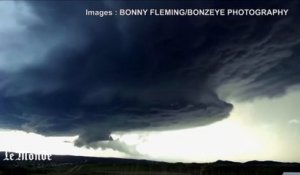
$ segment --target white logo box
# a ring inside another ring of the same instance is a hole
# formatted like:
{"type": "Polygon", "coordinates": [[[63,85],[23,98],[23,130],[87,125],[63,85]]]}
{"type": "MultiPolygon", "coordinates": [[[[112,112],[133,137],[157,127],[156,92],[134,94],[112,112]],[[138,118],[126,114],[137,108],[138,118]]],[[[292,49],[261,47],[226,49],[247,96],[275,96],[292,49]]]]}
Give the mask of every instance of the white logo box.
{"type": "Polygon", "coordinates": [[[300,172],[284,172],[283,175],[300,175],[300,172]]]}

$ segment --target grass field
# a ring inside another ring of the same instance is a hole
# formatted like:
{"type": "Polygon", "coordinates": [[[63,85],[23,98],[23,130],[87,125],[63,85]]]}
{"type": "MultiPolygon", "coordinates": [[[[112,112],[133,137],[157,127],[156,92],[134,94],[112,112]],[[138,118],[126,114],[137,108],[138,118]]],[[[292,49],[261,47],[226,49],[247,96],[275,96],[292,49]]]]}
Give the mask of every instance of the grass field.
{"type": "Polygon", "coordinates": [[[296,171],[300,172],[300,164],[291,164],[279,163],[269,164],[262,162],[258,162],[255,164],[227,163],[223,163],[197,164],[171,163],[156,162],[146,163],[142,163],[139,162],[135,163],[94,163],[72,164],[65,164],[49,165],[42,167],[31,167],[30,165],[22,166],[0,166],[0,175],[282,175],[283,172],[288,171],[296,171]]]}

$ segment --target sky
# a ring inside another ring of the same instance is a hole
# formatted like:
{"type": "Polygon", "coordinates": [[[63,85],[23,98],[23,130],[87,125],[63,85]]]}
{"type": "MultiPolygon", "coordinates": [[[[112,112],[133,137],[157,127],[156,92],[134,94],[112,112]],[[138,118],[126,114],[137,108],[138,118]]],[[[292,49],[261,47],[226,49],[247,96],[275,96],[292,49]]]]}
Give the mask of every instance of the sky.
{"type": "Polygon", "coordinates": [[[168,161],[197,162],[209,162],[219,160],[247,161],[252,160],[300,161],[299,157],[300,137],[300,85],[300,61],[299,54],[300,42],[299,1],[274,1],[270,2],[248,1],[213,1],[186,2],[132,1],[128,2],[110,1],[69,2],[33,1],[0,1],[0,150],[108,157],[122,157],[168,161]],[[85,15],[85,9],[95,10],[116,9],[122,8],[289,8],[289,16],[255,17],[182,17],[120,16],[102,17],[85,15]]]}

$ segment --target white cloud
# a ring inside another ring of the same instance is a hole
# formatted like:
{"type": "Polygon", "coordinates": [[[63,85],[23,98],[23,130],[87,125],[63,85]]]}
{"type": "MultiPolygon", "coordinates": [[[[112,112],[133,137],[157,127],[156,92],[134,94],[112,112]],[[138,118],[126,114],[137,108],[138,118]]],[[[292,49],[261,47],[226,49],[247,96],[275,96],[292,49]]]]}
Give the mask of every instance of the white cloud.
{"type": "Polygon", "coordinates": [[[80,148],[74,146],[74,142],[79,136],[59,137],[47,137],[37,134],[14,130],[0,130],[0,141],[1,139],[0,148],[1,151],[9,151],[29,153],[55,154],[60,155],[76,155],[89,156],[112,157],[126,157],[126,155],[117,151],[111,149],[107,149],[103,150],[101,148],[95,149],[89,149],[84,147],[80,148]]]}
{"type": "Polygon", "coordinates": [[[300,123],[299,120],[295,119],[292,119],[287,122],[290,124],[299,124],[300,123]]]}

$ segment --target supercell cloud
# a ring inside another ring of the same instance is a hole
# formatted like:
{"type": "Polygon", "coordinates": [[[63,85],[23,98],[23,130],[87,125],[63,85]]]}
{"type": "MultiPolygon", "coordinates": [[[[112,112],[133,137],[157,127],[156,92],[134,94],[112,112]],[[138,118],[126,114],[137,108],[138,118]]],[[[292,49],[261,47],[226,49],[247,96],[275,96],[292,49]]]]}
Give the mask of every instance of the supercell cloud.
{"type": "MultiPolygon", "coordinates": [[[[98,141],[109,140],[111,132],[138,130],[162,130],[184,128],[205,125],[226,118],[233,107],[226,99],[231,98],[242,100],[248,100],[261,96],[273,97],[283,94],[288,87],[299,83],[300,66],[299,50],[300,32],[299,12],[296,8],[299,2],[293,2],[284,4],[276,3],[269,4],[264,2],[245,4],[255,8],[290,8],[290,16],[278,17],[153,17],[148,16],[138,17],[125,17],[115,16],[109,17],[85,16],[85,9],[102,10],[124,8],[173,8],[177,7],[198,8],[210,8],[227,7],[223,4],[191,3],[177,4],[141,2],[135,3],[105,2],[107,1],[85,3],[47,2],[17,2],[1,2],[0,43],[0,116],[1,128],[18,129],[35,132],[45,135],[80,135],[76,143],[79,146],[89,146],[98,141]]],[[[229,4],[230,8],[242,8],[244,4],[229,4]]]]}

